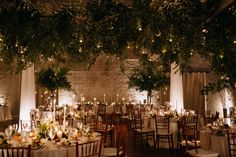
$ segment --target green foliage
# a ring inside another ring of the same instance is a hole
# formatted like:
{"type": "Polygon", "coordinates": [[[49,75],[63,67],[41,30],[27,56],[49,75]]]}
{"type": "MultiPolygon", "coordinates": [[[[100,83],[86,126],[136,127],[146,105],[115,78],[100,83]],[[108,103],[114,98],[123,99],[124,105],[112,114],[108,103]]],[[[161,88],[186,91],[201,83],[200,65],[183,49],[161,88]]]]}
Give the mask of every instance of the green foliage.
{"type": "Polygon", "coordinates": [[[165,72],[164,72],[162,68],[156,68],[158,67],[155,63],[148,60],[147,55],[143,55],[143,57],[141,60],[140,67],[133,70],[133,72],[129,78],[128,84],[130,88],[136,88],[136,90],[141,91],[147,91],[150,93],[154,90],[159,90],[169,85],[169,79],[165,72]]]}
{"type": "Polygon", "coordinates": [[[47,61],[51,59],[66,64],[82,64],[89,68],[100,54],[116,55],[122,59],[126,57],[129,50],[140,56],[144,50],[150,58],[154,54],[160,56],[155,60],[165,70],[169,68],[170,63],[176,62],[183,71],[188,64],[191,57],[194,53],[198,53],[209,60],[211,69],[219,75],[225,77],[229,88],[235,88],[236,78],[235,66],[236,24],[236,15],[235,2],[212,19],[211,17],[217,9],[220,0],[190,0],[164,1],[136,0],[129,6],[114,0],[91,0],[85,5],[68,3],[57,10],[49,12],[42,11],[42,8],[26,0],[20,0],[18,4],[12,6],[11,2],[4,2],[6,5],[0,5],[0,59],[6,64],[11,65],[16,59],[19,71],[23,69],[30,63],[41,61],[47,61]]]}
{"type": "Polygon", "coordinates": [[[44,87],[49,90],[53,92],[54,91],[59,89],[70,90],[71,90],[71,85],[69,81],[68,82],[67,77],[69,70],[65,68],[53,68],[49,67],[48,69],[42,69],[38,74],[38,83],[43,87],[44,87]]]}
{"type": "Polygon", "coordinates": [[[205,94],[206,95],[210,92],[221,91],[223,89],[230,89],[232,85],[229,84],[229,80],[224,78],[220,79],[219,81],[212,83],[210,83],[201,90],[202,94],[205,94]]]}

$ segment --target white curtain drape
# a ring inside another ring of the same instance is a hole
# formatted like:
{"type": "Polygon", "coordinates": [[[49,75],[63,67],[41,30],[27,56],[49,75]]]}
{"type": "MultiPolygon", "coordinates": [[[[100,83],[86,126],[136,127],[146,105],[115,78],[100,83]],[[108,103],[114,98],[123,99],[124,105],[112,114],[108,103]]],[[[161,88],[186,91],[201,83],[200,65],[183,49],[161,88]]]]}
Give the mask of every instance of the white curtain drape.
{"type": "Polygon", "coordinates": [[[196,110],[194,111],[198,114],[204,115],[205,111],[205,97],[201,92],[205,84],[206,73],[204,72],[187,72],[183,74],[183,79],[184,97],[184,108],[187,109],[196,110]]]}
{"type": "Polygon", "coordinates": [[[171,73],[170,80],[171,78],[170,87],[170,102],[173,107],[176,108],[177,112],[180,112],[183,107],[183,89],[182,78],[182,74],[181,74],[178,66],[174,63],[172,63],[171,66],[171,73]]]}
{"type": "Polygon", "coordinates": [[[36,108],[35,89],[35,78],[34,69],[34,65],[33,65],[22,71],[21,88],[20,105],[20,114],[19,119],[22,120],[30,120],[30,113],[31,109],[35,109],[36,108]]]}

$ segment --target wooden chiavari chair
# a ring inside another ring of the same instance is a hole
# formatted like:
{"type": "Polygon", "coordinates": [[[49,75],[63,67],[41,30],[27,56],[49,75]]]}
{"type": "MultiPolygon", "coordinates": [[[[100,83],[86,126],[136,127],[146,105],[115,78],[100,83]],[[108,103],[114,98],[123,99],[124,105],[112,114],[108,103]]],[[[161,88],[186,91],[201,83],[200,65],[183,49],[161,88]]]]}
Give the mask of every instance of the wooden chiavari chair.
{"type": "Polygon", "coordinates": [[[76,143],[76,149],[75,154],[76,152],[76,157],[101,157],[101,154],[102,144],[103,146],[102,142],[102,138],[98,140],[95,140],[89,141],[85,143],[81,143],[81,144],[77,142],[76,143]]]}
{"type": "Polygon", "coordinates": [[[186,153],[188,156],[195,157],[197,156],[202,157],[207,157],[209,156],[214,157],[218,157],[220,153],[216,152],[206,149],[200,148],[200,141],[198,141],[197,124],[198,126],[198,116],[186,116],[185,118],[184,116],[183,123],[182,134],[184,142],[180,143],[184,145],[186,149],[186,153]],[[192,148],[194,149],[191,149],[192,148]]]}
{"type": "Polygon", "coordinates": [[[170,129],[170,117],[166,116],[155,116],[156,136],[156,142],[158,145],[158,149],[159,147],[159,143],[162,142],[168,142],[169,148],[173,149],[173,133],[170,129]]]}
{"type": "Polygon", "coordinates": [[[6,145],[0,145],[0,154],[1,154],[0,156],[5,157],[31,157],[31,151],[32,149],[31,145],[18,147],[14,147],[9,145],[10,146],[6,145]]]}
{"type": "Polygon", "coordinates": [[[155,144],[155,130],[150,128],[144,128],[143,125],[143,121],[141,113],[139,110],[135,110],[133,113],[132,118],[132,127],[133,133],[132,142],[133,142],[135,146],[138,139],[139,140],[146,140],[147,143],[150,138],[153,142],[154,140],[154,146],[155,144]]]}
{"type": "Polygon", "coordinates": [[[236,157],[236,132],[231,130],[227,130],[227,137],[228,145],[229,157],[236,157]]]}
{"type": "Polygon", "coordinates": [[[116,143],[114,147],[107,147],[103,149],[103,153],[102,156],[105,157],[125,157],[126,153],[126,145],[128,133],[128,127],[125,125],[118,125],[116,128],[116,143]]]}
{"type": "Polygon", "coordinates": [[[96,115],[86,115],[84,118],[84,125],[85,125],[89,126],[91,130],[95,130],[96,129],[96,125],[98,124],[96,124],[98,121],[98,116],[96,115]]]}

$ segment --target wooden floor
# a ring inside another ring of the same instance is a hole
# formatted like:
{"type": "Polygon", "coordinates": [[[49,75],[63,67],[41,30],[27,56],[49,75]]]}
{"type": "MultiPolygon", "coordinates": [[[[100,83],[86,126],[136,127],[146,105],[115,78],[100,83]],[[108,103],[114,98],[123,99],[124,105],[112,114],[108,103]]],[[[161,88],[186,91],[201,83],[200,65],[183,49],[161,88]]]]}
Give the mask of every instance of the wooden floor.
{"type": "Polygon", "coordinates": [[[135,147],[132,143],[132,135],[130,132],[127,145],[127,157],[184,157],[184,156],[183,152],[179,151],[180,150],[175,150],[171,151],[168,149],[155,149],[152,147],[146,144],[146,145],[142,143],[137,143],[137,144],[135,147]]]}

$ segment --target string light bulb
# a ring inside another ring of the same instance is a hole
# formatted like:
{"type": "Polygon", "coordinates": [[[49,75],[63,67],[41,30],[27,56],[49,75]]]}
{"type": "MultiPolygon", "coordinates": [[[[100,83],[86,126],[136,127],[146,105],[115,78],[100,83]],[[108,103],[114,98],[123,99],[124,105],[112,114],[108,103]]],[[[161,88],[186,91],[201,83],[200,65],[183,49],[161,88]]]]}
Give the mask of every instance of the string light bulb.
{"type": "Polygon", "coordinates": [[[144,49],[142,50],[142,54],[145,54],[146,53],[144,49]]]}
{"type": "Polygon", "coordinates": [[[138,31],[142,31],[142,28],[140,19],[138,19],[137,26],[138,27],[138,31]]]}
{"type": "Polygon", "coordinates": [[[168,50],[164,49],[163,48],[162,53],[166,53],[167,51],[168,50]]]}
{"type": "Polygon", "coordinates": [[[209,32],[205,29],[203,29],[202,31],[203,33],[207,33],[209,32]]]}

